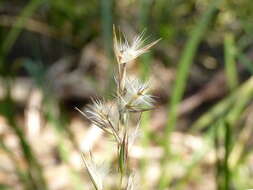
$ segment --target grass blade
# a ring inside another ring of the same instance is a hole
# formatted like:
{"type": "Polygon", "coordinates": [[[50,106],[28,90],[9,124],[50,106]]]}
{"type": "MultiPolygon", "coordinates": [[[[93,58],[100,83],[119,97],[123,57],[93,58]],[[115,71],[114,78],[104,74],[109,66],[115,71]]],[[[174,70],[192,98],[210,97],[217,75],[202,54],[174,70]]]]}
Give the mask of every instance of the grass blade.
{"type": "Polygon", "coordinates": [[[245,82],[232,94],[228,97],[223,100],[219,103],[217,104],[206,113],[201,116],[198,120],[193,123],[192,128],[192,132],[195,132],[204,128],[209,125],[210,125],[216,120],[225,115],[232,108],[230,107],[234,108],[230,111],[228,118],[228,123],[233,123],[238,115],[252,97],[253,95],[253,77],[251,77],[245,82]]]}
{"type": "Polygon", "coordinates": [[[28,4],[23,10],[20,15],[14,26],[8,34],[0,49],[0,72],[3,72],[4,70],[4,60],[6,55],[10,50],[14,44],[22,30],[23,27],[22,26],[26,23],[26,19],[30,17],[43,2],[44,4],[44,0],[33,0],[28,3],[28,4]]]}
{"type": "MultiPolygon", "coordinates": [[[[190,35],[190,37],[185,47],[181,58],[178,65],[177,74],[176,73],[177,78],[173,87],[169,106],[168,117],[169,118],[166,126],[164,139],[165,144],[164,146],[165,150],[164,163],[169,155],[169,141],[170,135],[174,128],[176,124],[178,108],[180,102],[182,98],[184,93],[189,72],[190,67],[192,63],[197,50],[197,48],[204,35],[204,34],[208,27],[208,25],[215,14],[218,5],[221,1],[217,0],[213,0],[210,5],[208,9],[204,14],[202,18],[199,22],[195,27],[190,35]]],[[[166,171],[163,171],[160,181],[159,189],[165,189],[169,182],[165,179],[167,178],[166,171]]]]}
{"type": "Polygon", "coordinates": [[[231,34],[227,34],[225,35],[224,44],[225,64],[225,70],[227,78],[227,82],[230,90],[233,91],[238,85],[238,80],[236,64],[235,58],[236,56],[236,48],[234,42],[234,36],[231,34]]]}
{"type": "MultiPolygon", "coordinates": [[[[178,106],[181,100],[185,90],[187,80],[190,67],[193,61],[193,59],[196,53],[197,49],[198,46],[203,37],[204,33],[206,30],[217,9],[218,3],[218,2],[222,2],[221,1],[213,0],[209,8],[205,13],[200,21],[196,26],[193,31],[192,30],[191,36],[186,45],[179,63],[176,76],[177,76],[177,78],[173,87],[170,102],[168,116],[169,119],[167,123],[165,134],[165,139],[166,139],[170,136],[170,132],[174,129],[176,123],[177,117],[178,106]]],[[[168,147],[168,144],[166,144],[166,147],[168,147]]],[[[167,140],[165,141],[168,142],[167,140]]]]}
{"type": "Polygon", "coordinates": [[[112,55],[112,10],[113,0],[101,0],[101,13],[102,31],[104,43],[104,46],[107,54],[111,57],[112,55]]]}

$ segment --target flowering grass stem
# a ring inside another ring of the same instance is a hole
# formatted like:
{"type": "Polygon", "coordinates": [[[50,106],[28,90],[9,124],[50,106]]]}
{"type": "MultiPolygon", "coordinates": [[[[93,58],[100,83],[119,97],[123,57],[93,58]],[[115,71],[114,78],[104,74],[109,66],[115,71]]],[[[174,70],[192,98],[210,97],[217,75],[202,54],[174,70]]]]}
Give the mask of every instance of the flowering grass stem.
{"type": "MultiPolygon", "coordinates": [[[[146,52],[161,39],[157,40],[148,44],[146,42],[147,39],[144,39],[144,31],[139,35],[135,37],[131,43],[126,38],[125,34],[117,34],[115,27],[113,27],[114,39],[114,51],[117,62],[118,74],[115,78],[117,87],[115,101],[111,105],[109,102],[93,99],[93,104],[83,111],[77,108],[74,108],[89,120],[93,124],[115,139],[117,146],[118,154],[118,169],[120,176],[120,185],[119,189],[126,190],[133,190],[136,188],[133,184],[133,177],[132,172],[128,165],[128,153],[138,134],[139,126],[139,122],[141,119],[142,112],[148,111],[153,108],[154,101],[153,96],[149,94],[149,83],[141,83],[139,79],[127,77],[127,64],[146,52]],[[132,128],[129,121],[132,113],[139,114],[139,119],[134,130],[132,128]],[[129,178],[126,183],[125,178],[129,178]]],[[[100,176],[93,163],[88,161],[83,155],[83,161],[93,184],[96,190],[103,190],[104,184],[101,184],[103,181],[100,176]]]]}

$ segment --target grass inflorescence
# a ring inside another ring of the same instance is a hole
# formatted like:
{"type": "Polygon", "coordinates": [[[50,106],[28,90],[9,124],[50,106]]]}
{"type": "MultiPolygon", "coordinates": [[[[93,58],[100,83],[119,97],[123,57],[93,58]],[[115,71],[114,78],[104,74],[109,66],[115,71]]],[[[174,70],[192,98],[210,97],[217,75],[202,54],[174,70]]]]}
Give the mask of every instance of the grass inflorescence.
{"type": "MultiPolygon", "coordinates": [[[[113,29],[114,35],[114,51],[117,62],[117,75],[115,76],[116,86],[117,84],[115,100],[116,101],[110,102],[103,100],[93,99],[93,104],[88,107],[83,111],[76,108],[80,113],[90,120],[92,124],[98,127],[115,140],[117,149],[118,161],[119,182],[119,189],[130,190],[136,189],[134,174],[129,165],[129,158],[128,153],[136,138],[138,137],[140,120],[143,112],[153,109],[154,105],[154,97],[149,92],[150,84],[149,82],[143,83],[137,78],[128,76],[127,65],[141,55],[146,52],[160,40],[157,40],[148,44],[144,38],[144,31],[139,35],[135,37],[131,43],[127,40],[125,34],[118,33],[114,27],[113,29]],[[138,120],[133,129],[130,121],[132,114],[138,114],[138,120]]],[[[87,156],[83,155],[83,161],[93,184],[96,190],[104,190],[104,178],[106,175],[103,174],[102,170],[98,169],[92,159],[88,159],[87,156]]]]}

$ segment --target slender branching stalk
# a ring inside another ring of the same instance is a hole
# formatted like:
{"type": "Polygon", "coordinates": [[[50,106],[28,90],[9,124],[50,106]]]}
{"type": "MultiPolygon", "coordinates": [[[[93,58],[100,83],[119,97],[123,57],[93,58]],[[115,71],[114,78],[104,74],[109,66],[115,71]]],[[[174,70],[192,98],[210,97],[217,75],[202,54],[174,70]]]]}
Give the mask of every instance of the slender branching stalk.
{"type": "MultiPolygon", "coordinates": [[[[151,109],[154,107],[154,100],[153,96],[149,94],[149,83],[142,83],[139,79],[127,76],[127,65],[141,55],[146,52],[160,40],[149,43],[146,43],[147,39],[144,39],[144,31],[139,35],[135,37],[131,43],[127,40],[126,36],[118,31],[117,32],[114,26],[113,30],[114,36],[114,51],[117,62],[117,75],[115,76],[116,86],[116,94],[114,102],[108,102],[104,100],[93,99],[91,105],[83,111],[77,108],[75,109],[78,111],[84,116],[91,121],[92,124],[98,127],[115,140],[117,146],[118,164],[118,171],[120,176],[119,189],[124,190],[134,190],[136,187],[133,173],[127,164],[129,159],[128,154],[129,149],[133,144],[139,132],[140,121],[142,113],[151,109]],[[131,127],[129,121],[132,114],[139,114],[139,120],[134,127],[131,127]]],[[[97,190],[103,190],[104,188],[103,179],[105,176],[92,160],[92,155],[89,160],[86,155],[83,155],[83,161],[93,184],[94,188],[97,190]]]]}

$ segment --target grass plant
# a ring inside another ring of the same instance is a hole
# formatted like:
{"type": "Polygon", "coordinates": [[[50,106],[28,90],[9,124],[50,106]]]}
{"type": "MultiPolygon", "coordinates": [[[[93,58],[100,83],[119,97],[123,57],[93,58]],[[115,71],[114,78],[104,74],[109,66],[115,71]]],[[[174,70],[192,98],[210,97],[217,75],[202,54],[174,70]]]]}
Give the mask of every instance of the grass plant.
{"type": "MultiPolygon", "coordinates": [[[[93,104],[83,112],[77,108],[76,109],[83,115],[90,120],[92,124],[98,127],[115,140],[118,154],[118,169],[120,182],[119,183],[118,189],[127,190],[132,190],[136,189],[133,171],[131,169],[129,165],[129,158],[128,153],[138,135],[141,118],[143,112],[151,110],[153,107],[154,99],[149,93],[149,83],[141,83],[139,79],[128,76],[127,69],[127,64],[133,61],[142,54],[146,52],[160,40],[157,40],[149,44],[145,44],[146,42],[144,38],[144,32],[137,36],[130,43],[126,38],[125,34],[118,33],[114,27],[114,52],[116,57],[118,69],[115,78],[117,88],[115,98],[115,102],[110,103],[103,100],[93,99],[93,104]],[[134,114],[139,118],[134,128],[130,126],[130,120],[134,114]]],[[[91,155],[89,159],[84,153],[83,160],[95,190],[101,190],[105,189],[105,184],[104,184],[107,171],[93,163],[91,155]]]]}

